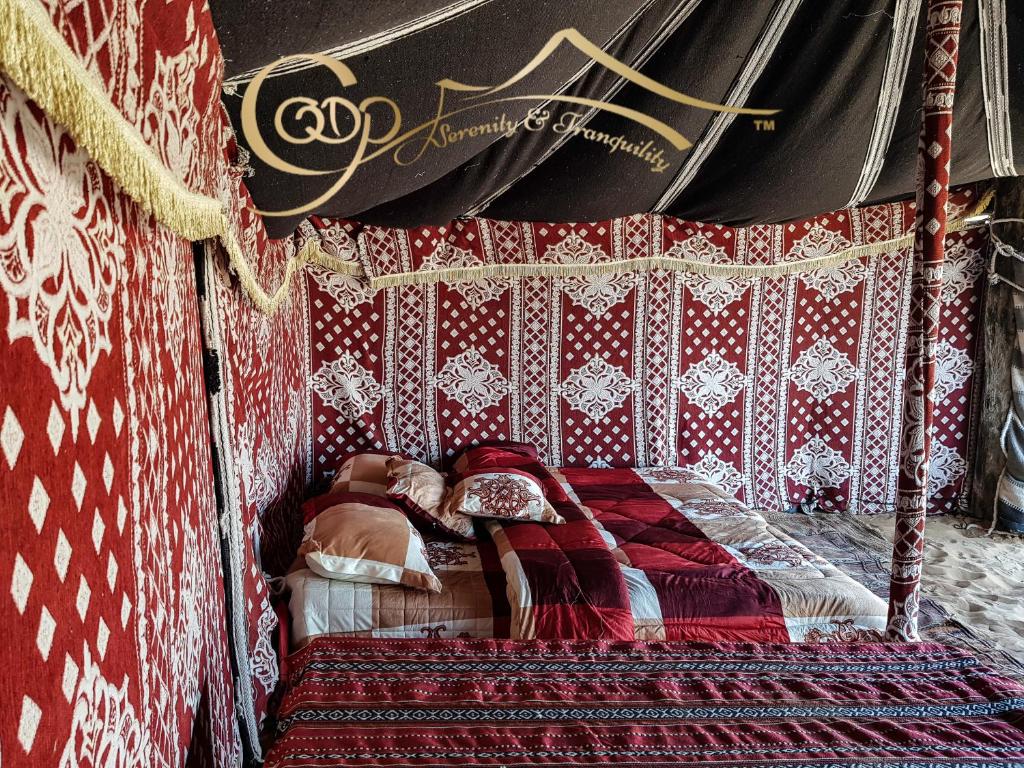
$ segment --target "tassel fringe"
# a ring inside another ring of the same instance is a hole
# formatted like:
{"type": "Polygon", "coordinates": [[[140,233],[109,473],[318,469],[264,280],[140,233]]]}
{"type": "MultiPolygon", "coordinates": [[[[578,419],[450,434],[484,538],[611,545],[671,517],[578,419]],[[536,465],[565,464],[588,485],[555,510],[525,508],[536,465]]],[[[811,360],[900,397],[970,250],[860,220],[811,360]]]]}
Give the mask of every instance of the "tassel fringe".
{"type": "MultiPolygon", "coordinates": [[[[610,261],[594,264],[554,264],[544,263],[483,265],[448,269],[414,271],[366,278],[367,283],[372,290],[400,286],[466,282],[491,278],[516,278],[541,276],[574,277],[647,271],[655,269],[701,275],[748,279],[794,275],[837,266],[869,256],[900,250],[914,245],[914,232],[901,237],[852,247],[819,258],[765,265],[719,264],[669,257],[648,257],[636,259],[610,261]]],[[[947,232],[958,232],[975,226],[968,221],[980,215],[990,206],[994,196],[994,189],[989,189],[968,213],[950,222],[947,232]]],[[[319,251],[318,241],[312,240],[306,244],[319,251]]],[[[356,266],[345,261],[346,267],[356,266]]],[[[356,274],[350,270],[346,270],[346,274],[356,274]]]]}
{"type": "Polygon", "coordinates": [[[77,144],[86,150],[102,169],[136,202],[177,234],[190,240],[199,240],[221,234],[223,225],[222,207],[218,199],[191,191],[163,164],[146,143],[138,129],[126,120],[112,103],[99,80],[84,67],[51,22],[42,5],[35,0],[0,0],[0,17],[3,21],[0,33],[0,68],[42,108],[51,119],[65,127],[77,144]]]}
{"type": "Polygon", "coordinates": [[[288,259],[281,284],[271,294],[264,290],[254,275],[246,258],[232,231],[228,229],[220,238],[228,255],[230,265],[236,274],[243,289],[257,308],[266,315],[273,315],[287,299],[293,277],[305,264],[311,263],[338,273],[359,276],[363,275],[363,268],[356,263],[342,261],[323,252],[316,240],[309,240],[300,251],[288,259]]]}
{"type": "Polygon", "coordinates": [[[272,292],[265,291],[256,278],[219,200],[191,190],[169,170],[146,143],[138,129],[125,119],[111,102],[100,81],[84,67],[50,21],[42,5],[34,0],[0,0],[0,18],[4,19],[0,34],[0,69],[56,122],[64,127],[79,146],[138,204],[180,237],[193,241],[219,237],[242,287],[259,310],[272,315],[286,299],[293,276],[307,262],[344,274],[363,275],[361,266],[340,260],[309,244],[287,262],[283,282],[272,292]]]}

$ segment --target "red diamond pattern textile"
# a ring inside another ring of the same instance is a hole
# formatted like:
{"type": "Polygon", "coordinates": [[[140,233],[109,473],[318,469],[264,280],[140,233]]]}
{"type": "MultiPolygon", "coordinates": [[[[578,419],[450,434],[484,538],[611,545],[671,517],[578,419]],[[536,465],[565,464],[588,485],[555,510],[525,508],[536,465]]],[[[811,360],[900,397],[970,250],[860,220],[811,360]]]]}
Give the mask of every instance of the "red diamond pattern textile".
{"type": "MultiPolygon", "coordinates": [[[[871,513],[895,509],[895,503],[903,360],[908,329],[911,248],[907,247],[788,277],[730,278],[660,270],[569,277],[537,276],[389,287],[373,293],[360,279],[309,268],[306,273],[310,323],[313,480],[335,471],[350,452],[366,449],[401,450],[437,465],[470,442],[489,439],[521,440],[537,446],[546,464],[572,466],[689,465],[757,508],[780,509],[814,492],[822,509],[871,513]]],[[[410,271],[509,263],[589,264],[664,255],[711,263],[772,264],[824,255],[844,248],[902,237],[912,230],[914,203],[898,203],[832,212],[802,222],[734,229],[650,215],[575,225],[465,219],[444,227],[397,230],[315,219],[305,225],[302,238],[317,237],[379,277],[410,271]]],[[[937,374],[934,467],[929,493],[933,512],[952,510],[967,504],[966,468],[970,465],[977,403],[975,366],[983,291],[984,230],[970,229],[948,235],[948,247],[957,260],[942,282],[937,374]]],[[[977,205],[978,192],[964,188],[951,197],[951,216],[977,205]]]]}
{"type": "Polygon", "coordinates": [[[0,730],[4,766],[90,765],[134,766],[235,763],[239,751],[224,623],[224,603],[201,358],[201,344],[191,246],[146,216],[91,160],[18,89],[0,77],[0,324],[0,381],[0,490],[6,521],[0,544],[0,617],[7,628],[8,663],[0,676],[5,715],[0,730]]]}
{"type": "MultiPolygon", "coordinates": [[[[240,748],[224,618],[225,608],[192,248],[137,207],[74,141],[9,81],[0,82],[0,284],[2,290],[4,383],[0,407],[3,453],[2,495],[16,515],[13,535],[0,542],[0,564],[10,597],[0,610],[10,626],[18,625],[16,656],[39,663],[8,667],[1,687],[12,707],[2,735],[4,765],[225,765],[238,763],[240,748]]],[[[239,210],[249,201],[227,169],[224,149],[233,143],[220,101],[223,64],[208,5],[192,0],[125,2],[44,0],[43,9],[75,58],[97,82],[119,114],[138,131],[146,148],[191,191],[224,200],[243,239],[262,224],[239,210]]],[[[237,697],[244,723],[254,723],[276,670],[270,655],[266,588],[251,547],[243,547],[229,586],[244,634],[237,666],[252,670],[254,694],[237,697]]],[[[221,374],[235,384],[239,402],[261,418],[278,404],[279,380],[268,382],[237,360],[221,374]],[[254,404],[259,387],[278,388],[254,404]]],[[[237,494],[225,529],[251,531],[256,509],[266,512],[280,488],[280,474],[267,481],[268,493],[237,494]]],[[[282,445],[300,437],[274,426],[281,443],[268,450],[265,435],[251,435],[252,459],[286,452],[282,445]]],[[[252,339],[251,316],[234,324],[239,339],[252,339]]],[[[287,358],[286,368],[303,381],[305,365],[287,358]]],[[[290,489],[306,482],[302,470],[297,480],[285,471],[290,489]]],[[[274,251],[261,262],[283,263],[274,251]]]]}

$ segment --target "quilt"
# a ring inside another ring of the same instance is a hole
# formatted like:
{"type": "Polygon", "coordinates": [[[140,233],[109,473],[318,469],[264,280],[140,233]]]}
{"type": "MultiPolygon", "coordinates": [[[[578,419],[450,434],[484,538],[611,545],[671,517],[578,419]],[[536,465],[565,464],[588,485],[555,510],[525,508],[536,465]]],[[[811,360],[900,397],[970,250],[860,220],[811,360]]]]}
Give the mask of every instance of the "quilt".
{"type": "Polygon", "coordinates": [[[568,522],[563,526],[491,521],[488,525],[505,569],[512,612],[512,638],[578,638],[773,642],[878,640],[885,621],[886,605],[879,598],[705,478],[685,468],[597,469],[570,467],[549,470],[535,465],[532,470],[549,476],[562,492],[551,501],[568,522]]]}
{"type": "Polygon", "coordinates": [[[307,568],[301,559],[294,564],[285,579],[290,592],[291,646],[298,649],[317,636],[326,634],[382,638],[436,638],[509,637],[509,606],[505,593],[505,577],[493,542],[485,538],[477,542],[455,542],[425,535],[428,562],[442,584],[442,591],[437,594],[396,585],[364,584],[324,578],[307,568]]]}
{"type": "Polygon", "coordinates": [[[447,764],[502,765],[587,765],[900,766],[915,767],[1020,765],[1024,758],[1024,686],[985,667],[967,652],[936,644],[859,644],[809,645],[463,640],[408,641],[320,638],[292,658],[290,684],[279,713],[279,737],[268,753],[267,768],[290,768],[333,765],[418,766],[447,764]]]}

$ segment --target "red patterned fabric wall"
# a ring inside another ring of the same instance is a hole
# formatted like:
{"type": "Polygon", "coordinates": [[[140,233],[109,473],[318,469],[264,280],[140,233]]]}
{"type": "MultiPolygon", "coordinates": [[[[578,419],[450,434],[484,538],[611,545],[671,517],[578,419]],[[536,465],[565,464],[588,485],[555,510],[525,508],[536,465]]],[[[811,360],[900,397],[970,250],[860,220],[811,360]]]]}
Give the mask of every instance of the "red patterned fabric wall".
{"type": "Polygon", "coordinates": [[[187,757],[199,764],[227,765],[238,761],[238,742],[223,616],[224,604],[201,360],[201,344],[191,246],[143,214],[68,137],[8,81],[0,79],[0,360],[0,493],[5,521],[0,546],[0,620],[6,628],[7,663],[0,676],[5,715],[0,725],[4,766],[88,765],[123,766],[182,765],[187,757]]]}
{"type": "Polygon", "coordinates": [[[105,0],[43,0],[43,4],[53,24],[83,66],[93,74],[120,115],[137,128],[149,149],[191,190],[216,197],[224,182],[222,170],[225,126],[221,118],[220,90],[223,78],[223,61],[208,5],[200,0],[112,2],[105,0]]]}
{"type": "MultiPolygon", "coordinates": [[[[331,472],[353,449],[389,447],[438,464],[469,441],[488,438],[521,439],[537,445],[548,463],[592,466],[678,463],[695,467],[754,505],[776,510],[802,498],[813,487],[825,509],[879,512],[893,508],[908,302],[910,246],[833,267],[786,277],[731,278],[654,270],[613,275],[501,278],[384,288],[374,294],[359,279],[311,268],[307,274],[310,303],[315,477],[331,472]]],[[[912,203],[840,211],[789,224],[732,229],[649,215],[578,225],[461,220],[448,227],[399,230],[315,220],[301,236],[319,236],[334,256],[360,262],[370,276],[495,264],[583,264],[662,255],[719,264],[772,264],[826,255],[850,246],[900,238],[913,226],[912,203]]],[[[950,259],[944,288],[939,397],[932,509],[940,512],[964,504],[977,398],[974,372],[983,284],[983,232],[969,230],[949,236],[950,259]]],[[[957,212],[976,202],[974,190],[966,190],[954,201],[957,212]]]]}
{"type": "MultiPolygon", "coordinates": [[[[8,630],[9,662],[0,676],[5,715],[0,730],[3,765],[177,766],[238,764],[240,749],[224,615],[225,608],[192,247],[146,214],[55,124],[6,78],[0,86],[0,400],[0,491],[6,523],[0,545],[1,617],[8,630]]],[[[220,196],[225,129],[218,93],[223,66],[208,7],[198,0],[124,3],[44,1],[45,13],[73,54],[164,167],[191,191],[220,196]]]]}

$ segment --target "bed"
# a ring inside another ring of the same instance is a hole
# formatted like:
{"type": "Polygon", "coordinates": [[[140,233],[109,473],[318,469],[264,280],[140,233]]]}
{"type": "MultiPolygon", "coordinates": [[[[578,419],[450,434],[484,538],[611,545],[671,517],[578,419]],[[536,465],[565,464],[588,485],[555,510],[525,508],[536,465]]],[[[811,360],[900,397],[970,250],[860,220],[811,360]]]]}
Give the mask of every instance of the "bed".
{"type": "Polygon", "coordinates": [[[267,768],[311,768],[315,766],[560,765],[677,765],[684,764],[762,766],[899,766],[903,768],[1024,765],[1024,686],[985,667],[966,652],[935,644],[730,644],[533,640],[403,640],[319,638],[291,658],[288,689],[278,715],[278,736],[266,759],[267,768]]]}
{"type": "Polygon", "coordinates": [[[319,577],[298,561],[289,574],[292,648],[299,648],[320,635],[385,638],[484,638],[810,642],[878,640],[886,620],[885,602],[705,478],[686,468],[606,469],[554,468],[523,466],[544,479],[550,501],[566,520],[566,525],[491,521],[479,526],[480,540],[474,543],[427,538],[428,557],[444,588],[438,595],[397,586],[342,582],[319,577]]]}

